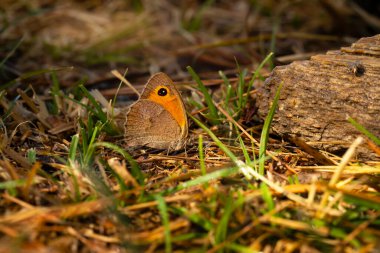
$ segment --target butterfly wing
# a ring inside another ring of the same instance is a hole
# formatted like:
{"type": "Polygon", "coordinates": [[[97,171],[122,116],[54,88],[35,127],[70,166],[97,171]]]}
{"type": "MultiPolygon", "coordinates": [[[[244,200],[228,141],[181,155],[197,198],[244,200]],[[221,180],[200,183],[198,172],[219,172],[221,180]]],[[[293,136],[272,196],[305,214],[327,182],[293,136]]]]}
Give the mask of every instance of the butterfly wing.
{"type": "Polygon", "coordinates": [[[159,149],[178,149],[182,146],[181,143],[182,142],[181,129],[176,120],[171,116],[169,112],[160,105],[152,101],[145,99],[141,99],[131,106],[125,125],[125,139],[128,146],[146,146],[159,149]]]}
{"type": "MultiPolygon", "coordinates": [[[[188,134],[188,123],[186,114],[186,110],[181,96],[179,91],[178,91],[170,77],[164,73],[160,72],[153,75],[148,81],[141,95],[140,99],[148,99],[154,90],[159,86],[166,86],[170,91],[170,93],[175,95],[177,101],[174,102],[176,110],[174,112],[177,116],[177,121],[184,122],[180,125],[181,127],[181,138],[184,142],[188,134]]],[[[165,102],[166,106],[170,103],[165,102]]],[[[160,100],[163,101],[165,100],[160,100]]]]}

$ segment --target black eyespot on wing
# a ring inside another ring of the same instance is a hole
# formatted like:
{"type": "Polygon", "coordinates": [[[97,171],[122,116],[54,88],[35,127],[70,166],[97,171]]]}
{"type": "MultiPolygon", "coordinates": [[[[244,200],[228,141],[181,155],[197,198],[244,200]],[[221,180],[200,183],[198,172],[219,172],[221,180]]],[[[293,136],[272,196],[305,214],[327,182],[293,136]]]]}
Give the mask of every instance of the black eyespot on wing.
{"type": "Polygon", "coordinates": [[[157,93],[159,96],[166,96],[168,94],[168,90],[165,88],[160,88],[157,93]]]}

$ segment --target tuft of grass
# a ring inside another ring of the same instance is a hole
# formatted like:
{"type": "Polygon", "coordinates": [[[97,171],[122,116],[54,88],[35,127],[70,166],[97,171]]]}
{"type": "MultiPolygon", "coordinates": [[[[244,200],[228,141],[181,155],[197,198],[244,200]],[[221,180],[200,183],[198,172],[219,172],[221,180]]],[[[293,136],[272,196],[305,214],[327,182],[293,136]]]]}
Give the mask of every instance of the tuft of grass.
{"type": "MultiPolygon", "coordinates": [[[[87,124],[84,124],[82,120],[79,121],[79,133],[72,136],[72,138],[69,149],[67,165],[71,175],[72,181],[74,188],[74,198],[77,202],[81,202],[81,185],[87,184],[88,182],[84,183],[85,180],[81,178],[85,178],[97,180],[93,173],[93,169],[95,157],[96,146],[95,144],[102,128],[102,123],[99,121],[94,124],[91,117],[89,116],[87,124]]],[[[100,186],[99,182],[97,185],[100,186]]]]}
{"type": "Polygon", "coordinates": [[[224,100],[222,105],[223,109],[227,111],[236,121],[241,118],[244,111],[249,105],[249,94],[253,87],[254,82],[259,78],[261,69],[269,62],[273,55],[273,53],[269,53],[259,65],[254,72],[247,83],[246,79],[248,72],[246,68],[241,71],[239,67],[237,87],[235,88],[231,85],[230,81],[222,71],[218,72],[223,81],[225,88],[224,100]]]}
{"type": "MultiPolygon", "coordinates": [[[[213,140],[216,144],[232,161],[243,174],[247,179],[251,179],[253,176],[257,176],[257,174],[254,170],[252,166],[254,166],[254,164],[247,165],[247,164],[238,159],[238,158],[227,146],[223,144],[213,132],[197,119],[190,115],[193,121],[201,127],[213,140]]],[[[265,163],[266,158],[264,155],[261,159],[265,160],[264,161],[265,163]]]]}
{"type": "Polygon", "coordinates": [[[256,79],[260,76],[260,72],[265,65],[268,64],[273,57],[273,52],[270,52],[259,65],[255,70],[245,90],[245,94],[248,94],[240,99],[244,101],[242,101],[242,106],[246,106],[248,102],[249,97],[248,95],[252,88],[253,88],[253,84],[256,79]]]}
{"type": "MultiPolygon", "coordinates": [[[[94,159],[95,145],[94,145],[100,132],[103,127],[102,123],[98,121],[95,125],[94,127],[92,123],[87,125],[88,127],[86,132],[84,125],[81,129],[82,133],[82,143],[83,143],[82,147],[83,161],[83,165],[86,167],[91,167],[92,164],[94,159]],[[86,135],[87,132],[87,136],[86,135]]],[[[92,122],[91,118],[89,118],[88,123],[92,122]]]]}
{"type": "MultiPolygon", "coordinates": [[[[231,116],[236,120],[241,118],[246,108],[248,108],[249,98],[249,94],[252,89],[254,81],[259,77],[261,69],[267,64],[273,55],[273,53],[269,53],[265,58],[259,65],[248,82],[246,80],[248,73],[248,69],[239,70],[238,75],[238,81],[236,87],[234,88],[224,73],[221,71],[218,72],[222,79],[225,86],[224,96],[224,100],[222,104],[222,108],[231,116]]],[[[197,84],[199,90],[203,95],[208,111],[205,115],[205,117],[211,125],[219,125],[224,117],[218,110],[216,105],[212,97],[209,93],[207,87],[203,83],[199,77],[192,68],[188,65],[187,69],[190,74],[197,84]]],[[[193,100],[193,104],[199,109],[204,108],[200,104],[193,100]]]]}
{"type": "Polygon", "coordinates": [[[190,66],[188,66],[187,69],[190,74],[194,80],[195,80],[198,85],[198,89],[201,91],[204,96],[208,109],[208,113],[204,116],[210,121],[212,125],[216,125],[220,123],[218,111],[215,105],[211,96],[208,91],[206,86],[203,83],[200,78],[190,66]]]}
{"type": "Polygon", "coordinates": [[[191,119],[203,129],[213,140],[220,149],[234,162],[237,163],[238,159],[235,155],[221,142],[213,132],[197,119],[194,117],[190,115],[191,119]]]}
{"type": "Polygon", "coordinates": [[[144,175],[139,167],[138,163],[136,162],[130,154],[123,149],[116,145],[108,142],[98,142],[94,144],[94,147],[104,147],[112,150],[122,155],[124,159],[126,159],[130,165],[131,167],[131,172],[133,177],[137,180],[140,185],[143,185],[145,180],[145,179],[144,175]]]}
{"type": "Polygon", "coordinates": [[[108,119],[107,115],[103,110],[102,108],[89,91],[81,84],[80,86],[79,84],[80,91],[81,90],[86,98],[88,98],[91,103],[93,107],[91,107],[87,106],[86,109],[90,110],[95,117],[104,125],[104,129],[108,134],[113,135],[119,134],[118,130],[113,120],[112,119],[108,119]]]}

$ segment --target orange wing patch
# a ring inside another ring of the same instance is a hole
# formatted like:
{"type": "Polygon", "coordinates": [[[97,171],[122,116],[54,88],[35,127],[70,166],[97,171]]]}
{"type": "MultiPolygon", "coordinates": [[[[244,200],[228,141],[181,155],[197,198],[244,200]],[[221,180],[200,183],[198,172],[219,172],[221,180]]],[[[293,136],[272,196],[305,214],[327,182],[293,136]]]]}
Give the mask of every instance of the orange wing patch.
{"type": "Polygon", "coordinates": [[[165,108],[173,117],[177,122],[181,128],[182,129],[185,127],[186,123],[186,113],[182,107],[182,103],[179,97],[172,93],[168,87],[163,85],[158,85],[149,95],[147,99],[159,104],[165,108]],[[167,90],[167,95],[163,96],[158,95],[158,91],[162,88],[163,88],[167,90]]]}

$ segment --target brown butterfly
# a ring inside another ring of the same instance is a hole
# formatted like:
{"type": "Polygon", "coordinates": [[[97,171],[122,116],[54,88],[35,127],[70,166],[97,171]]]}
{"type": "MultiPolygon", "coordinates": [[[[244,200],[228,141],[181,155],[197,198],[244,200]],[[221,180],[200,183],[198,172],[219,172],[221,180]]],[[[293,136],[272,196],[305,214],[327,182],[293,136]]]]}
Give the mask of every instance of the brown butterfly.
{"type": "Polygon", "coordinates": [[[125,139],[128,146],[145,146],[158,149],[177,150],[183,147],[188,134],[188,123],[185,108],[180,93],[175,87],[172,80],[165,73],[157,73],[149,79],[139,99],[131,106],[126,118],[125,127],[125,139]]]}

